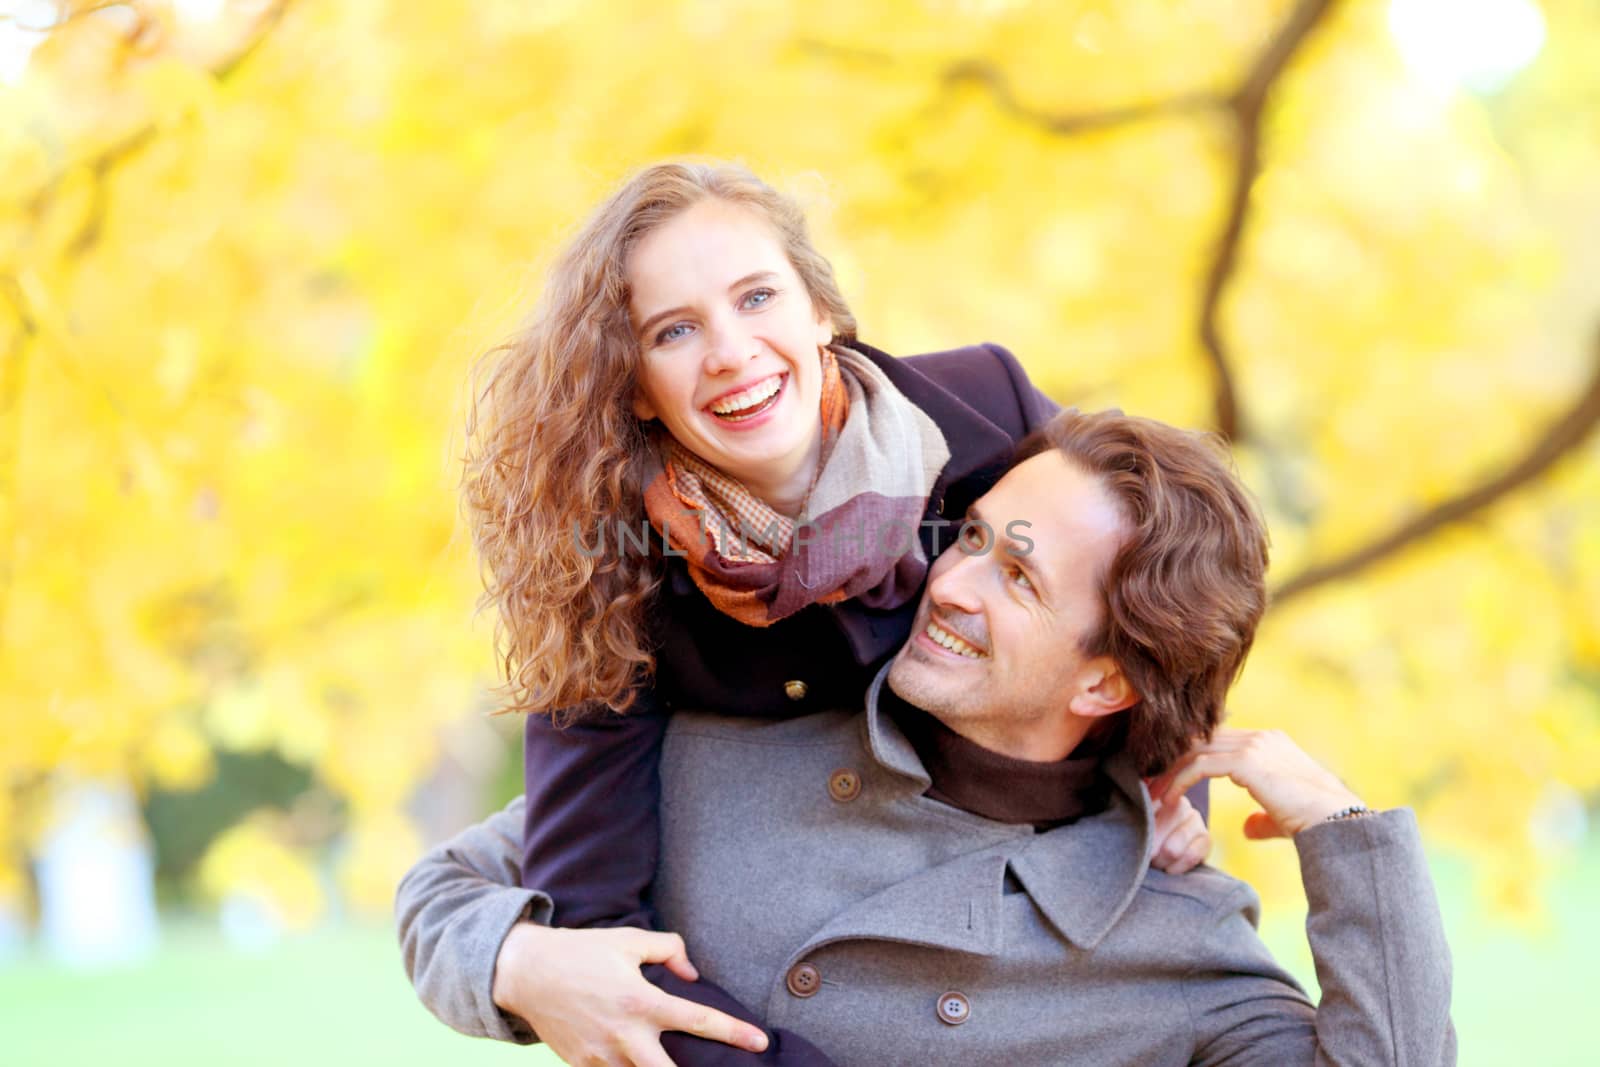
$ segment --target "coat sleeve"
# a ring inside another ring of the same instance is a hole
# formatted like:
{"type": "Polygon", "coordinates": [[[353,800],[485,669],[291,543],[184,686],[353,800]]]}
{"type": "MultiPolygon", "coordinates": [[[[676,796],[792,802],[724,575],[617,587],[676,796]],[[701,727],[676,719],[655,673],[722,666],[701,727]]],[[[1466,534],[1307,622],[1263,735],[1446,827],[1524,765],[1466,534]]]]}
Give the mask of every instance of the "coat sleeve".
{"type": "Polygon", "coordinates": [[[1062,410],[1061,406],[1047,396],[1033,384],[1018,360],[1008,349],[993,343],[986,343],[984,347],[1001,363],[1015,390],[1021,432],[1018,437],[1024,436],[1041,427],[1062,410]]]}
{"type": "MultiPolygon", "coordinates": [[[[548,924],[554,908],[549,893],[517,887],[525,802],[520,796],[500,812],[428,852],[402,879],[397,893],[396,913],[405,967],[421,1001],[440,1020],[464,1035],[528,1044],[539,1040],[525,1021],[499,1010],[492,998],[496,962],[502,940],[518,921],[548,924]]],[[[662,1034],[663,1047],[680,1067],[832,1067],[831,1061],[811,1043],[791,1031],[769,1030],[769,1049],[761,1056],[685,1033],[662,1034]]],[[[668,993],[710,1006],[761,1027],[763,1021],[711,981],[685,982],[658,964],[642,968],[646,978],[668,993]]]]}
{"type": "Polygon", "coordinates": [[[520,883],[547,893],[555,904],[551,924],[563,927],[624,926],[655,928],[655,918],[645,903],[659,861],[660,748],[669,717],[648,685],[640,689],[634,710],[622,715],[607,712],[558,729],[547,715],[527,715],[524,732],[525,807],[520,850],[520,883]]]}
{"type": "Polygon", "coordinates": [[[495,965],[500,946],[512,926],[525,919],[547,924],[553,909],[549,895],[517,886],[524,798],[519,797],[500,812],[429,851],[402,879],[397,890],[396,915],[404,965],[420,1000],[439,1019],[462,1034],[527,1044],[537,1039],[524,1022],[499,1010],[492,998],[495,965]]]}
{"type": "Polygon", "coordinates": [[[1196,1033],[1195,1064],[1288,1065],[1378,1064],[1411,1067],[1442,1067],[1456,1062],[1456,1039],[1450,1015],[1451,964],[1441,918],[1412,812],[1403,809],[1308,829],[1295,836],[1309,905],[1307,929],[1322,995],[1314,1009],[1297,986],[1271,959],[1255,930],[1255,897],[1246,887],[1216,914],[1205,956],[1185,982],[1185,991],[1196,1033]]]}

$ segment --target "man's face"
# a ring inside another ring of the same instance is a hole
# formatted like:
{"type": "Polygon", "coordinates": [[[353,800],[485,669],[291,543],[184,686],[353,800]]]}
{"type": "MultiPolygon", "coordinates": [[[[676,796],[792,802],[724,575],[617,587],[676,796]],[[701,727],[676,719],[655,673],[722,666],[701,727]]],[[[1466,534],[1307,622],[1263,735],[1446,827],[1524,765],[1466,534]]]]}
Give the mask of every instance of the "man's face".
{"type": "Polygon", "coordinates": [[[1023,759],[1062,759],[1083,735],[1087,718],[1072,726],[1070,711],[1083,716],[1103,714],[1120,696],[1095,687],[1123,683],[1107,657],[1085,657],[1081,643],[1101,625],[1101,582],[1126,533],[1126,523],[1100,482],[1051,449],[1016,466],[974,505],[969,516],[993,529],[992,537],[978,531],[940,556],[933,566],[912,634],[892,665],[887,682],[898,695],[932,714],[955,732],[991,750],[1023,759]]]}

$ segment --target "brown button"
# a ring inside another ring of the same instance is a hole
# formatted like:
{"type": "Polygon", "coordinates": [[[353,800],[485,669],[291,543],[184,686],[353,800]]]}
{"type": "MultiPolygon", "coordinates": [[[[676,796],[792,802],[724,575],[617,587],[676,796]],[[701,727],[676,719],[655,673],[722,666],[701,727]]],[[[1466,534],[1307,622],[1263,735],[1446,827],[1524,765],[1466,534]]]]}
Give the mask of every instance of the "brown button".
{"type": "Polygon", "coordinates": [[[843,768],[833,772],[829,779],[828,786],[829,794],[835,801],[846,802],[853,800],[860,794],[862,786],[860,776],[851,769],[843,768]]]}
{"type": "Polygon", "coordinates": [[[784,683],[784,690],[789,699],[797,702],[803,700],[806,696],[808,692],[808,688],[805,682],[800,680],[791,680],[784,683]]]}
{"type": "Polygon", "coordinates": [[[953,1027],[966,1022],[970,1014],[970,1004],[967,997],[959,992],[952,991],[944,993],[938,1000],[936,1010],[939,1020],[953,1027]]]}
{"type": "Polygon", "coordinates": [[[812,964],[802,962],[792,967],[788,972],[786,978],[786,985],[789,992],[799,998],[808,998],[816,994],[820,987],[820,973],[812,964]]]}

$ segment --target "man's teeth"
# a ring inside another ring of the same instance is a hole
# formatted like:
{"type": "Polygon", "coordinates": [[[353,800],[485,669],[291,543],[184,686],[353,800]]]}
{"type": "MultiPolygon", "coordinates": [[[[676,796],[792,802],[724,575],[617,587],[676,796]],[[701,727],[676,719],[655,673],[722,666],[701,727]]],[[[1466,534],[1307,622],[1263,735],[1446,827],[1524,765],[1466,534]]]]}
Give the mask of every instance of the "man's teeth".
{"type": "Polygon", "coordinates": [[[984,658],[984,654],[967,642],[930,621],[925,630],[926,634],[936,643],[967,658],[978,659],[984,658]]]}
{"type": "Polygon", "coordinates": [[[759,405],[776,394],[782,383],[782,375],[774,375],[741,391],[722,398],[710,405],[710,409],[714,414],[723,415],[736,414],[759,405]]]}

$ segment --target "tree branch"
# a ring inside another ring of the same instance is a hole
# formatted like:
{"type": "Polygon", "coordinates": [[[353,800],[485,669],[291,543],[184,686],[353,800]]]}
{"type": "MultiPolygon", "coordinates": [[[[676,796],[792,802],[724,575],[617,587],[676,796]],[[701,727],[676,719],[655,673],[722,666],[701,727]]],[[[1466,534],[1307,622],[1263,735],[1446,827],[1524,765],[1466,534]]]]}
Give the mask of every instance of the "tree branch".
{"type": "Polygon", "coordinates": [[[1563,415],[1553,421],[1522,455],[1501,472],[1441,502],[1371,542],[1327,562],[1309,567],[1277,587],[1270,601],[1274,608],[1319,586],[1348,577],[1403,550],[1444,527],[1472,516],[1537,478],[1586,441],[1600,423],[1600,335],[1596,335],[1593,375],[1586,389],[1563,415]]]}
{"type": "Polygon", "coordinates": [[[976,82],[988,89],[995,102],[1003,112],[1062,136],[1078,135],[1154,119],[1227,107],[1228,99],[1213,93],[1187,93],[1099,111],[1054,115],[1028,106],[1016,97],[1003,73],[988,61],[969,59],[954,64],[945,71],[942,83],[950,88],[968,82],[976,82]]]}
{"type": "Polygon", "coordinates": [[[1001,111],[1060,136],[1074,136],[1159,118],[1215,110],[1229,113],[1237,126],[1237,139],[1228,211],[1205,277],[1197,332],[1214,374],[1214,428],[1229,441],[1241,440],[1246,431],[1226,345],[1219,324],[1221,297],[1236,271],[1242,237],[1248,218],[1250,193],[1261,169],[1262,116],[1273,89],[1308,37],[1325,19],[1337,0],[1301,0],[1232,94],[1185,93],[1097,112],[1050,114],[1020,102],[1003,74],[986,60],[966,60],[948,68],[943,79],[947,86],[973,81],[985,86],[1001,111]]]}
{"type": "Polygon", "coordinates": [[[1246,431],[1231,370],[1231,360],[1219,324],[1222,294],[1236,272],[1242,237],[1248,219],[1250,195],[1261,168],[1262,115],[1272,90],[1309,35],[1330,11],[1335,0],[1301,0],[1277,35],[1250,70],[1240,88],[1227,102],[1237,124],[1234,170],[1227,216],[1205,280],[1198,328],[1201,342],[1211,363],[1214,377],[1213,410],[1217,431],[1230,442],[1242,439],[1246,431]]]}

